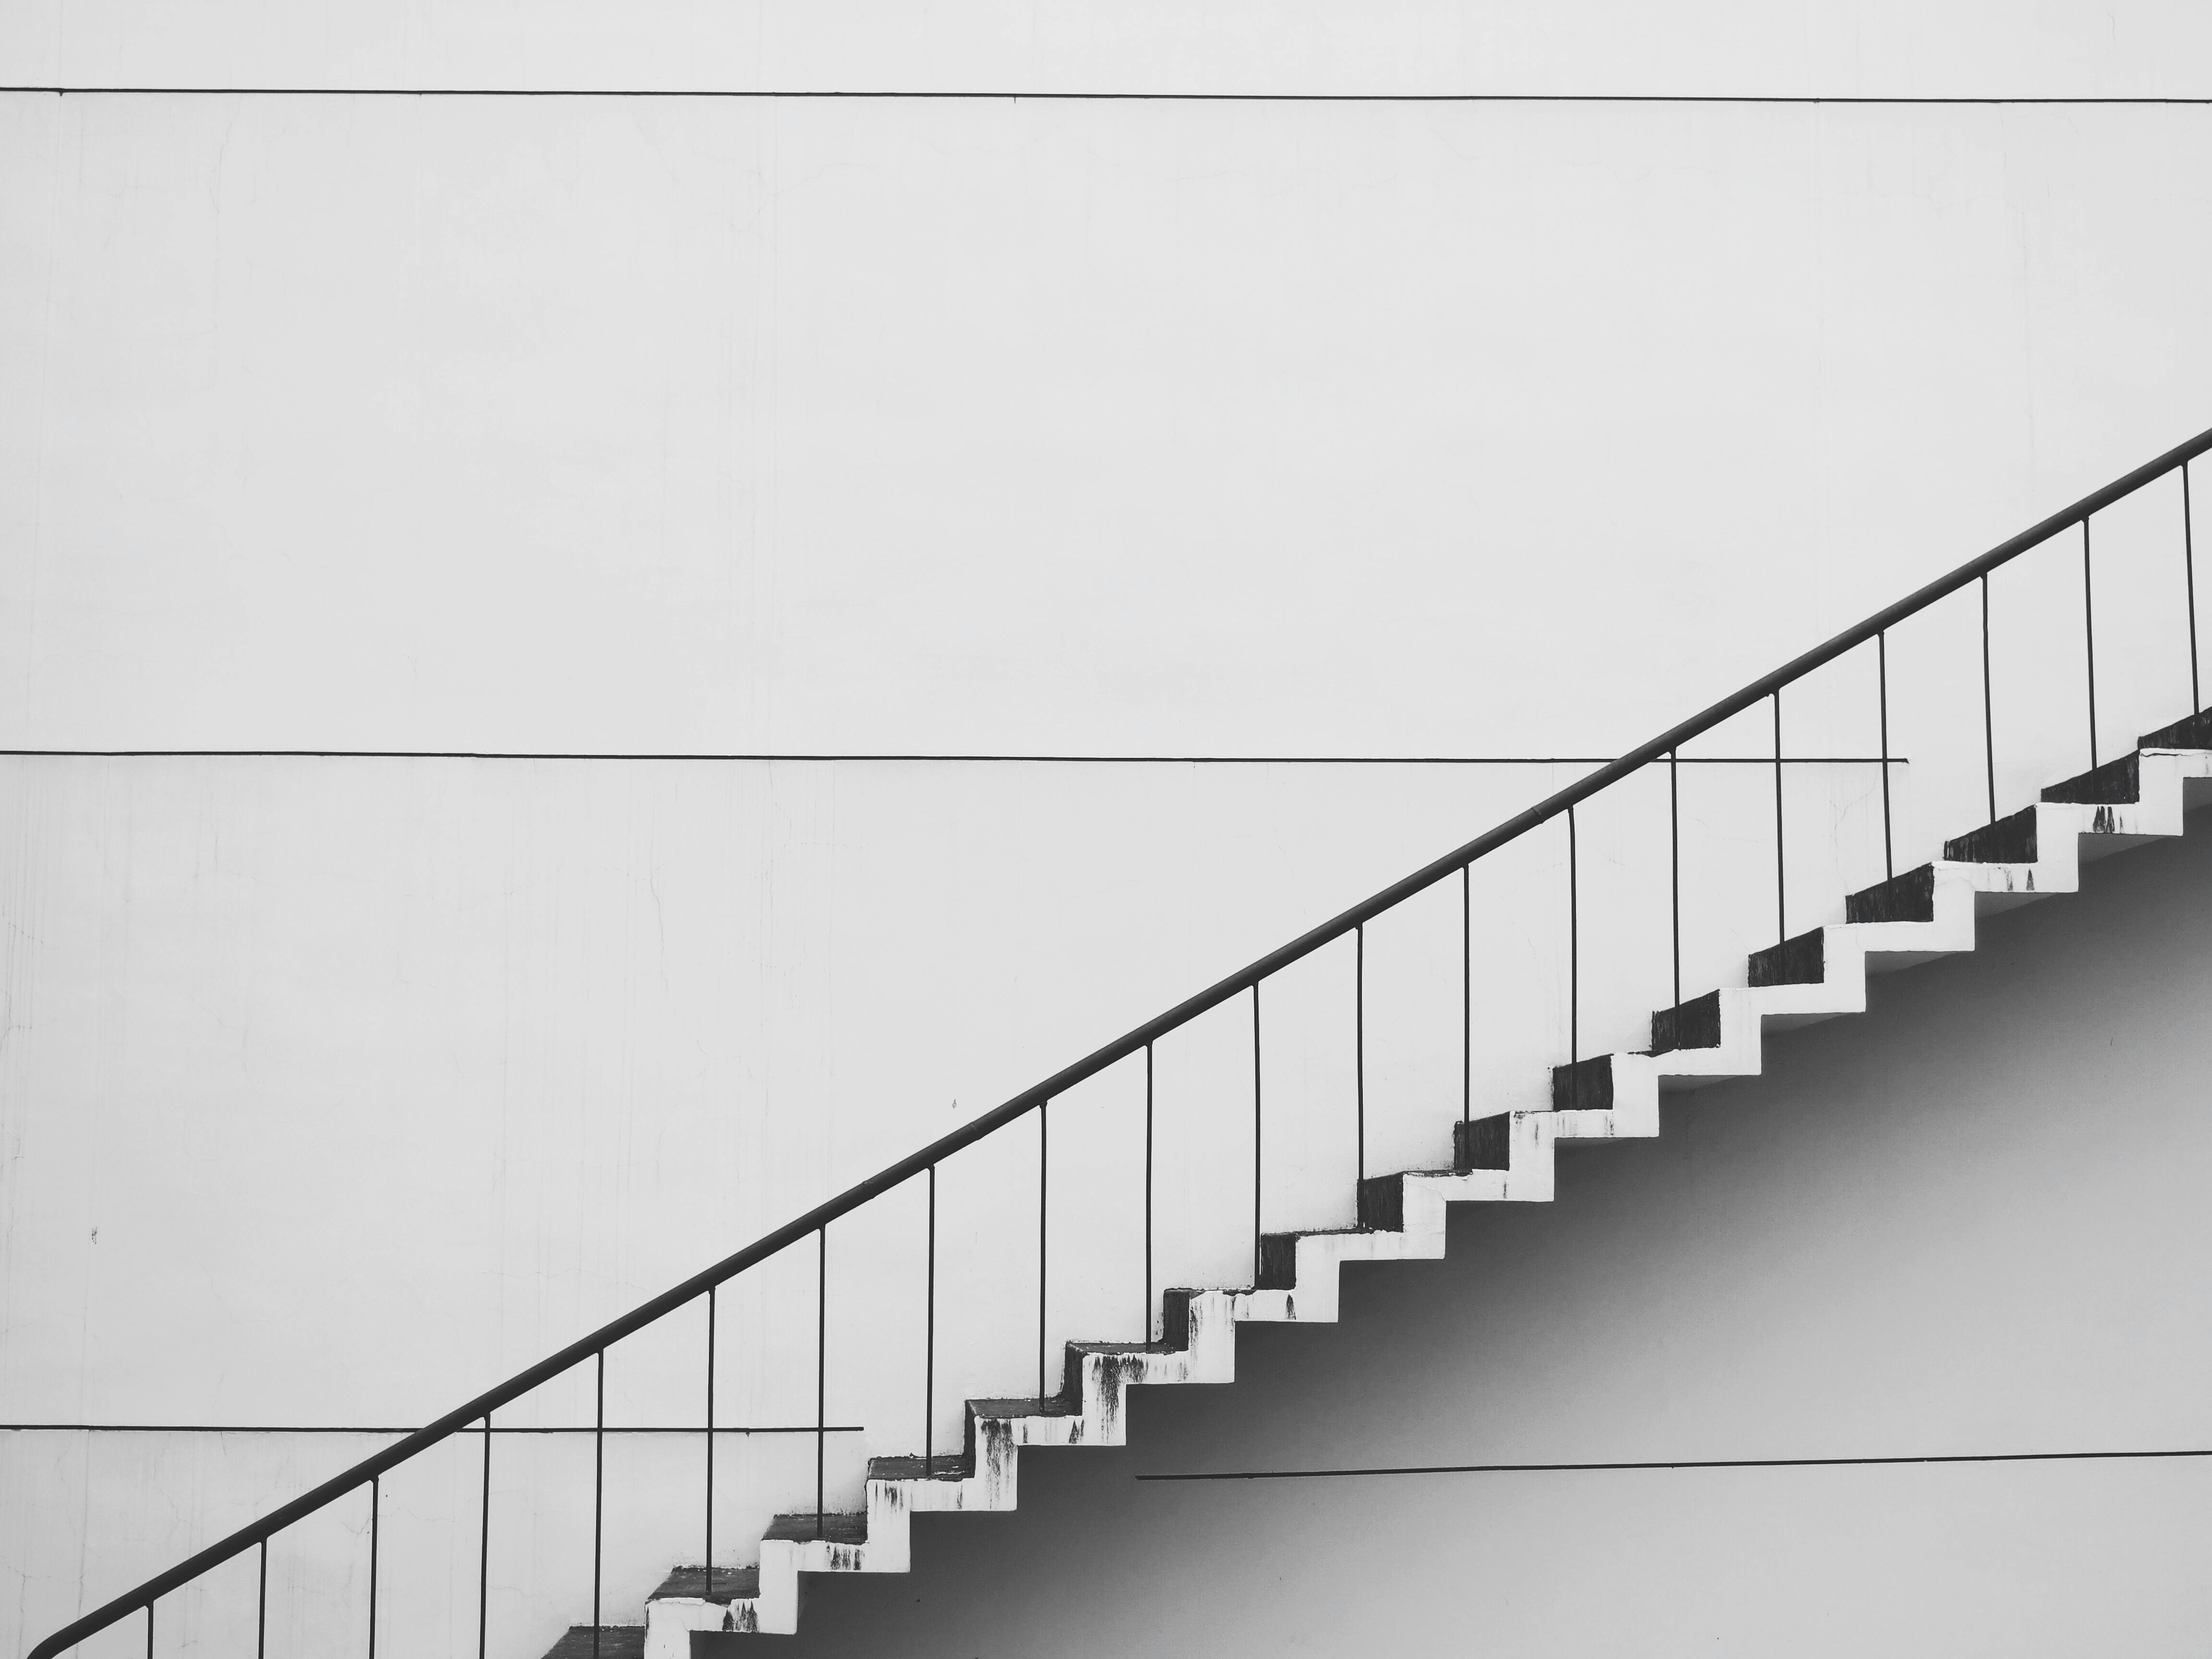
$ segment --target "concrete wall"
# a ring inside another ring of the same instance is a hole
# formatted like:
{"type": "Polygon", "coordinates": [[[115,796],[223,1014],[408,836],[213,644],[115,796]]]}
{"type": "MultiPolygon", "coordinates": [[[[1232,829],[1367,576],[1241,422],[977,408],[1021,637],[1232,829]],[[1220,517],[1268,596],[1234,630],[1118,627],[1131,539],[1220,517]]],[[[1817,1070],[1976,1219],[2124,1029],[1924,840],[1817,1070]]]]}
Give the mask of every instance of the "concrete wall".
{"type": "Polygon", "coordinates": [[[2198,428],[2211,358],[2195,275],[2212,259],[2212,115],[2185,106],[2077,107],[71,99],[0,97],[7,613],[0,630],[0,737],[14,746],[676,751],[1412,755],[1613,753],[1647,733],[1652,708],[1692,708],[2198,428]]]}
{"type": "MultiPolygon", "coordinates": [[[[109,98],[0,93],[0,743],[21,750],[250,749],[1389,757],[1611,753],[2204,424],[2212,113],[2193,106],[109,98]]],[[[1578,767],[71,757],[0,763],[8,1041],[0,1049],[0,1389],[9,1421],[378,1427],[437,1412],[1558,785],[1578,767]]],[[[2190,96],[2206,24],[2180,7],[1826,9],[1387,6],[1335,13],[1032,11],[592,7],[276,9],[52,3],[0,17],[0,83],[2190,96]]],[[[3,1435],[8,1631],[20,1644],[375,1444],[374,1436],[3,1435]]],[[[1370,938],[1371,1160],[1432,1162],[1458,1101],[1457,914],[1441,891],[1370,938]]],[[[1564,848],[1551,836],[1485,871],[1472,999],[1482,1104],[1533,1100],[1566,1044],[1564,848]]],[[[1242,1270],[1249,1034],[1232,1010],[1162,1059],[1162,1278],[1224,1282],[1242,1270]]],[[[1347,1212],[1348,964],[1338,950],[1269,992],[1270,1225],[1326,1224],[1347,1212]]],[[[2179,493],[2168,484],[2100,522],[2100,735],[2107,750],[2188,707],[2179,493]]],[[[1054,1340],[1131,1327],[1137,1084],[1118,1073],[1056,1112],[1054,1340]]],[[[1583,821],[1584,1039],[1625,1043],[1668,991],[1663,795],[1656,779],[1583,821]]],[[[1983,816],[1977,614],[1956,602],[1892,642],[1899,863],[1983,816]]],[[[913,1441],[915,1322],[911,1193],[839,1244],[833,1480],[913,1441]]],[[[1010,1146],[945,1179],[957,1344],[938,1400],[1030,1386],[1031,1153],[1010,1146]]],[[[2004,801],[2086,761],[2074,551],[1999,580],[1993,666],[2004,801]]],[[[1686,989],[1729,981],[1771,931],[1768,780],[1718,764],[1686,775],[1686,989]]],[[[580,1612],[573,1438],[501,1439],[499,1627],[518,1654],[580,1612]]],[[[726,1308],[717,1419],[769,1430],[811,1419],[808,1263],[726,1308]]],[[[1878,786],[1863,763],[1791,769],[1793,927],[1881,872],[1878,786]]],[[[616,1607],[693,1547],[688,1441],[626,1438],[616,1607]]],[[[471,1446],[415,1491],[419,1645],[471,1638],[471,1446]]],[[[274,1563],[292,1650],[351,1639],[358,1515],[274,1563]]],[[[744,1559],[761,1516],[811,1489],[811,1445],[761,1434],[724,1462],[717,1553],[744,1559]]],[[[613,1421],[692,1423],[702,1332],[684,1326],[609,1370],[613,1421]]],[[[1876,746],[1870,664],[1856,659],[1790,698],[1793,754],[1863,757],[1876,746]]],[[[236,1603],[179,1619],[163,1644],[234,1645],[236,1603]]],[[[520,1414],[572,1425],[588,1405],[573,1383],[520,1414]]],[[[1715,736],[1711,755],[1763,753],[1755,719],[1715,736]]]]}

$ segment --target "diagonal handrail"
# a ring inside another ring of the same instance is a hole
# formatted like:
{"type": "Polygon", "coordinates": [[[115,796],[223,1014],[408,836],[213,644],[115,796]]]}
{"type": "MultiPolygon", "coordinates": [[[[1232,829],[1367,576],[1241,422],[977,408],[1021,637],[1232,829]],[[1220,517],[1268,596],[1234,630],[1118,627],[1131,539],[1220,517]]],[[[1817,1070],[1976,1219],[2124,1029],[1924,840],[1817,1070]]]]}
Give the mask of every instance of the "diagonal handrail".
{"type": "Polygon", "coordinates": [[[862,1182],[43,1639],[25,1659],[49,1659],[290,1526],[1550,820],[1887,629],[2212,449],[2209,428],[1717,702],[862,1182]]]}

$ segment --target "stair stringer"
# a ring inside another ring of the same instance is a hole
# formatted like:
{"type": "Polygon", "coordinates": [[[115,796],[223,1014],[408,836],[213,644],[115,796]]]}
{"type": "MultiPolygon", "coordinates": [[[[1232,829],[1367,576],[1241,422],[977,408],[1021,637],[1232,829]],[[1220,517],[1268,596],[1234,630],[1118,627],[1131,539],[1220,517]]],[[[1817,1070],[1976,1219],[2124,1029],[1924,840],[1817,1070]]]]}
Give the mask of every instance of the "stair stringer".
{"type": "Polygon", "coordinates": [[[1069,1344],[1064,1392],[1051,1401],[970,1401],[968,1446],[957,1474],[920,1470],[919,1458],[872,1460],[862,1514],[829,1516],[845,1532],[864,1519],[861,1538],[764,1538],[755,1594],[719,1601],[661,1595],[647,1601],[644,1659],[688,1659],[692,1632],[796,1632],[804,1573],[908,1571],[913,1514],[1010,1510],[1017,1506],[1019,1450],[1024,1448],[1124,1445],[1128,1388],[1232,1382],[1235,1375],[1235,1327],[1241,1322],[1334,1322],[1339,1316],[1340,1269],[1346,1262],[1443,1258],[1449,1204],[1474,1201],[1544,1202],[1553,1197],[1556,1152],[1560,1146],[1656,1136],[1662,1094],[1761,1073],[1765,1033],[1865,1011],[1868,975],[1974,949],[1978,915],[2078,889],[2081,862],[2183,832],[2186,811],[2212,798],[2212,750],[2142,750],[2136,801],[2093,805],[2039,801],[2032,805],[2036,857],[2010,863],[1946,860],[1933,863],[1929,920],[1831,923],[1820,927],[1822,975],[1818,981],[1718,990],[1719,1042],[1700,1048],[1606,1055],[1611,1099],[1604,1109],[1516,1110],[1505,1115],[1504,1168],[1403,1172],[1395,1176],[1398,1225],[1297,1234],[1289,1287],[1169,1291],[1165,1322],[1181,1344],[1069,1344]]]}

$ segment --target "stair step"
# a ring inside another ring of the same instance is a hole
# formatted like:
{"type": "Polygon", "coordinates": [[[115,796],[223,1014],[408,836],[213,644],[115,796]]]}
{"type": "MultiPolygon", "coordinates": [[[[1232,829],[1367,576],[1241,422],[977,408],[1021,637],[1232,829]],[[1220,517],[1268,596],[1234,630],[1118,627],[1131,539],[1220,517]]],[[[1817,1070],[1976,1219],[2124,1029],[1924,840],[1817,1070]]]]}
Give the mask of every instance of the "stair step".
{"type": "Polygon", "coordinates": [[[811,1512],[776,1516],[763,1535],[764,1540],[805,1542],[821,1540],[839,1544],[854,1545],[865,1543],[866,1537],[866,1516],[860,1512],[828,1512],[819,1515],[811,1512]]]}
{"type": "Polygon", "coordinates": [[[1309,1231],[1263,1234],[1261,1242],[1259,1279],[1255,1289],[1288,1290],[1296,1288],[1296,1254],[1299,1239],[1310,1237],[1347,1236],[1371,1230],[1362,1228],[1314,1230],[1309,1231]]]}
{"type": "Polygon", "coordinates": [[[1719,992],[1713,991],[1671,1008],[1656,1011],[1651,1017],[1650,1054],[1657,1054],[1687,1049],[1717,1048],[1722,1041],[1719,992]]]}
{"type": "Polygon", "coordinates": [[[1845,905],[1847,923],[1928,922],[1934,921],[1934,872],[1932,865],[1923,865],[1847,896],[1845,905]]]}
{"type": "Polygon", "coordinates": [[[2212,708],[2208,708],[2173,724],[2140,737],[2137,744],[2138,750],[2158,749],[2212,750],[2212,708]]]}
{"type": "Polygon", "coordinates": [[[1367,1177],[1358,1182],[1356,1193],[1358,1218],[1363,1226],[1371,1231],[1403,1231],[1403,1177],[1397,1175],[1367,1177]]]}
{"type": "Polygon", "coordinates": [[[1553,1068],[1553,1110],[1609,1110],[1613,1103],[1613,1081],[1610,1054],[1602,1054],[1553,1068]]]}
{"type": "Polygon", "coordinates": [[[547,1653],[544,1659],[642,1659],[646,1632],[642,1626],[570,1626],[547,1653]]]}
{"type": "Polygon", "coordinates": [[[2140,754],[2133,752],[2042,790],[2040,798],[2044,802],[2085,805],[2135,804],[2140,798],[2140,754]]]}
{"type": "Polygon", "coordinates": [[[1825,929],[1816,928],[1753,953],[1748,963],[1748,984],[1753,988],[1821,983],[1826,979],[1825,929]]]}
{"type": "Polygon", "coordinates": [[[718,1566],[712,1569],[699,1565],[674,1567],[652,1596],[654,1600],[679,1598],[724,1602],[756,1598],[759,1594],[757,1566],[738,1567],[718,1566]]]}
{"type": "Polygon", "coordinates": [[[2037,815],[2032,806],[1945,842],[1943,855],[1947,861],[1970,863],[2033,863],[2038,860],[2037,815]]]}
{"type": "Polygon", "coordinates": [[[1500,1114],[1454,1125],[1455,1171],[1462,1174],[1479,1170],[1500,1170],[1510,1169],[1510,1114],[1500,1114]]]}
{"type": "Polygon", "coordinates": [[[873,1480],[957,1480],[968,1478],[972,1472],[965,1455],[938,1454],[927,1460],[916,1455],[884,1456],[872,1458],[867,1464],[867,1479],[873,1480]]]}
{"type": "Polygon", "coordinates": [[[1202,1292],[1188,1288],[1175,1287],[1163,1291],[1161,1297],[1162,1342],[1168,1352],[1182,1352],[1188,1349],[1192,1301],[1202,1292]]]}
{"type": "Polygon", "coordinates": [[[973,1399],[967,1403],[971,1419],[1002,1419],[1030,1417],[1056,1418],[1079,1415],[1079,1407],[1063,1395],[1041,1400],[1033,1398],[973,1399]]]}

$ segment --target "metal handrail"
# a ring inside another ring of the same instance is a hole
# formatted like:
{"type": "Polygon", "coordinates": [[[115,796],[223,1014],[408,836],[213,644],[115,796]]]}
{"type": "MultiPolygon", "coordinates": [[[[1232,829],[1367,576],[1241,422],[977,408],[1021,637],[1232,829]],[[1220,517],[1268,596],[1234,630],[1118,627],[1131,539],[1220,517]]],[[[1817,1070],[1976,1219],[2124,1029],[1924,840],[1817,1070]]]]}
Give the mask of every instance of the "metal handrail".
{"type": "Polygon", "coordinates": [[[1710,731],[1892,627],[2212,449],[2210,428],[2084,497],[1112,1041],[996,1107],[52,1634],[28,1651],[26,1659],[49,1659],[258,1544],[813,1233],[989,1136],[1156,1041],[1710,731]]]}

